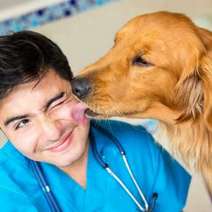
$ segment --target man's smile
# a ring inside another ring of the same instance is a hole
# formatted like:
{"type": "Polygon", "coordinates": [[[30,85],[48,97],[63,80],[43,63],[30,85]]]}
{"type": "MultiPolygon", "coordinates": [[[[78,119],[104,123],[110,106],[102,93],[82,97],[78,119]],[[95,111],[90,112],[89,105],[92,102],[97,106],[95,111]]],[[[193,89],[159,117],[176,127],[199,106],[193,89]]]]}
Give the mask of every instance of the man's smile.
{"type": "Polygon", "coordinates": [[[74,128],[71,130],[72,131],[67,134],[55,144],[51,146],[46,149],[45,150],[53,152],[60,152],[66,149],[71,143],[73,138],[73,134],[74,128]]]}

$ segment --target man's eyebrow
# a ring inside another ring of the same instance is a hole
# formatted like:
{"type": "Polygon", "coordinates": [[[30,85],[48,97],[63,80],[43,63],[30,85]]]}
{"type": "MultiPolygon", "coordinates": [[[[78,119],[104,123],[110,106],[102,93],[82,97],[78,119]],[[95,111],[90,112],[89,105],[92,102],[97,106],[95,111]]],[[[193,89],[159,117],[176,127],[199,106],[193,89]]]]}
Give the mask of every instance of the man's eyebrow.
{"type": "MultiPolygon", "coordinates": [[[[25,115],[20,115],[8,118],[4,123],[5,128],[6,127],[13,122],[21,119],[25,119],[29,117],[29,115],[27,114],[23,114],[25,115]]],[[[61,98],[65,95],[65,92],[60,92],[60,93],[48,100],[44,107],[44,111],[46,111],[53,102],[56,101],[61,98]]]]}
{"type": "Polygon", "coordinates": [[[6,119],[6,122],[5,120],[4,124],[6,128],[10,123],[21,119],[25,119],[29,117],[29,115],[25,114],[27,115],[22,115],[13,117],[6,119]]]}
{"type": "Polygon", "coordinates": [[[60,92],[60,93],[48,100],[44,107],[44,111],[47,111],[50,105],[54,102],[61,98],[65,95],[65,92],[60,92]]]}

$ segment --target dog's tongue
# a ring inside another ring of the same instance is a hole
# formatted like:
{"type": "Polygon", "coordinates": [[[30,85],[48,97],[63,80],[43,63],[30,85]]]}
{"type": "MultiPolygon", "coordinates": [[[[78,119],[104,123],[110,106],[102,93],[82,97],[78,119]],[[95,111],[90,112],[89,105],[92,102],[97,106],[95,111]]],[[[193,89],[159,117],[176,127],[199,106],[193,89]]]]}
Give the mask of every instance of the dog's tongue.
{"type": "Polygon", "coordinates": [[[85,116],[85,112],[87,108],[87,106],[83,103],[79,102],[81,103],[76,104],[73,108],[72,111],[72,115],[71,113],[73,120],[74,120],[78,123],[85,123],[83,122],[87,121],[87,117],[85,116]]]}

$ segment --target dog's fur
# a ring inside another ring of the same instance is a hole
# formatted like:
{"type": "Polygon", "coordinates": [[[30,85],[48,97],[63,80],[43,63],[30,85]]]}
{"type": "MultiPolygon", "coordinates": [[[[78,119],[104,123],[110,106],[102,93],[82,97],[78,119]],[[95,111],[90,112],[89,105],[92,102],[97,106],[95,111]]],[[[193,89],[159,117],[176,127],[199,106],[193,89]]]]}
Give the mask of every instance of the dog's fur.
{"type": "Polygon", "coordinates": [[[88,79],[91,84],[91,90],[84,100],[89,106],[91,110],[99,114],[98,117],[108,117],[115,116],[135,118],[151,118],[160,120],[165,125],[170,137],[173,147],[179,151],[187,163],[195,166],[202,174],[206,182],[211,195],[212,193],[212,32],[202,28],[197,27],[189,18],[181,14],[166,12],[156,12],[158,13],[147,14],[136,17],[130,21],[116,34],[115,43],[112,49],[103,57],[93,64],[84,69],[79,76],[88,79]]]}

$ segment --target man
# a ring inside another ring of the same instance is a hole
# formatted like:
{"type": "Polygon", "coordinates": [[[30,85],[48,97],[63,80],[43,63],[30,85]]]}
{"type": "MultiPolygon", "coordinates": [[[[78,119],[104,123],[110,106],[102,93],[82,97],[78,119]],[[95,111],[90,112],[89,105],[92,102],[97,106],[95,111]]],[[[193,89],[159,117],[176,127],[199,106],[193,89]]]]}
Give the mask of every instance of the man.
{"type": "Polygon", "coordinates": [[[72,74],[66,58],[57,45],[45,37],[35,32],[25,31],[0,38],[0,126],[2,130],[9,139],[5,146],[0,150],[0,200],[1,210],[5,212],[10,211],[68,211],[103,211],[107,212],[116,211],[145,211],[150,210],[165,212],[180,212],[184,206],[190,181],[188,173],[159,146],[154,141],[152,137],[140,126],[131,126],[125,123],[110,121],[91,121],[91,125],[85,114],[86,106],[74,98],[71,92],[71,84],[72,74]],[[121,146],[125,151],[130,167],[127,167],[121,146]]]}

